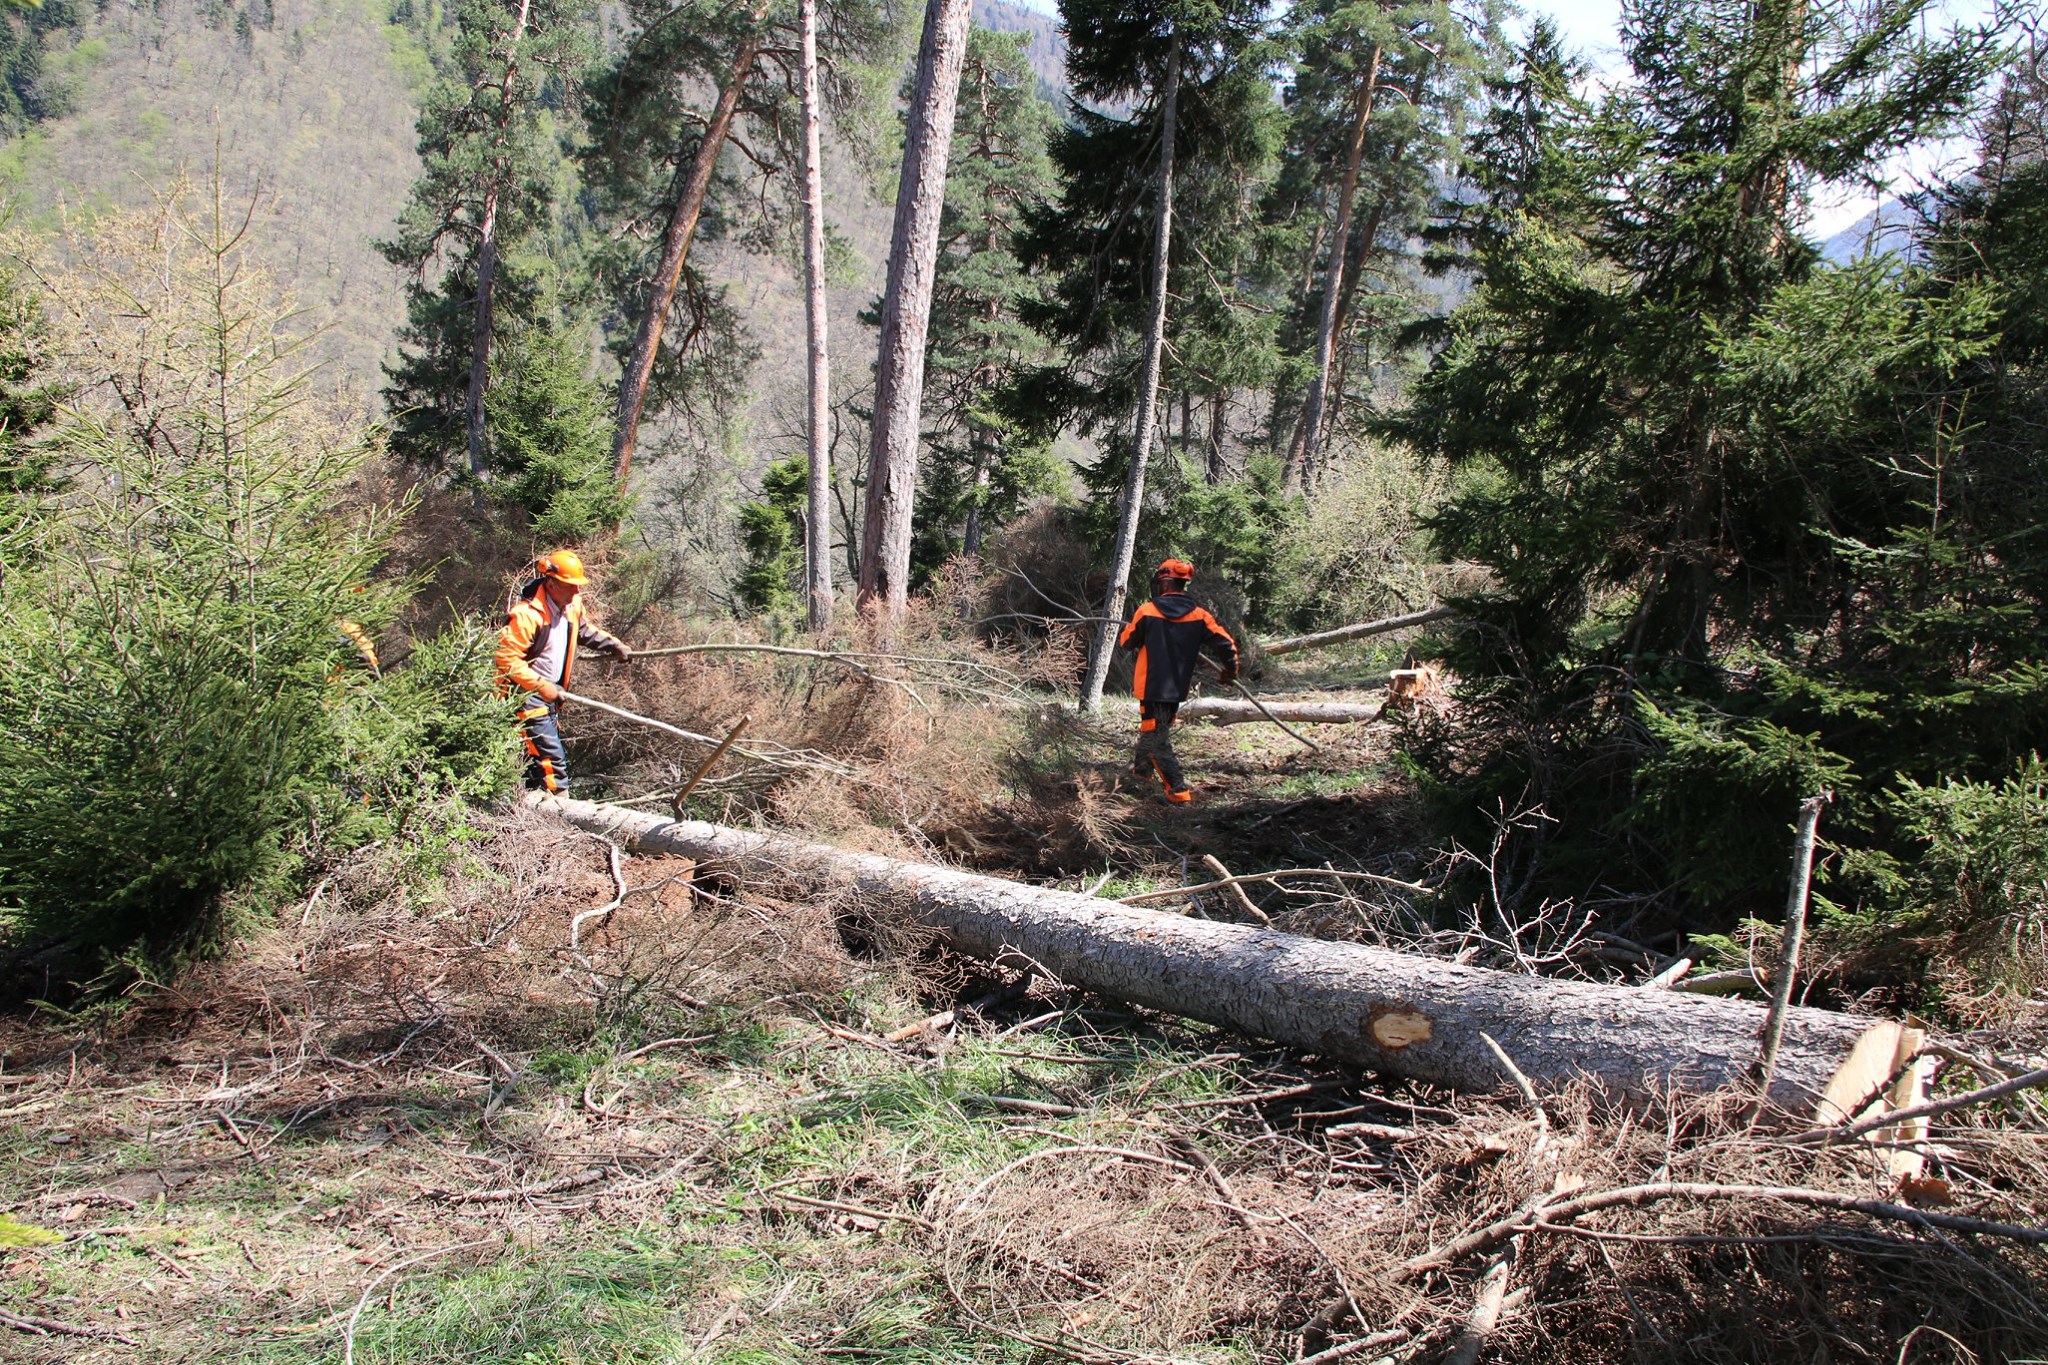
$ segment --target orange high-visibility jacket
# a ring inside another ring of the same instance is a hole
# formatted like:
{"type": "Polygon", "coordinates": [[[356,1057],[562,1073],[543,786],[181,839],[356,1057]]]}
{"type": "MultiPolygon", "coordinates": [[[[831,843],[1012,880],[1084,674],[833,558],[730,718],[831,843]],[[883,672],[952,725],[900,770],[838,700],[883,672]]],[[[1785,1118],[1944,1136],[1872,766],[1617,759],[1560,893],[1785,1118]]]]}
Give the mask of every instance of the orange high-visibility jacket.
{"type": "Polygon", "coordinates": [[[588,638],[593,645],[606,646],[618,643],[615,638],[587,619],[580,594],[567,607],[567,627],[560,678],[544,678],[534,665],[546,647],[549,629],[558,609],[539,584],[513,606],[500,636],[494,659],[499,695],[537,691],[543,680],[566,688],[569,684],[580,636],[588,638]]]}
{"type": "Polygon", "coordinates": [[[1232,670],[1238,665],[1237,643],[1213,616],[1185,594],[1166,592],[1139,606],[1119,637],[1119,648],[1137,651],[1132,690],[1139,699],[1159,703],[1178,703],[1188,695],[1198,652],[1206,648],[1232,670]]]}

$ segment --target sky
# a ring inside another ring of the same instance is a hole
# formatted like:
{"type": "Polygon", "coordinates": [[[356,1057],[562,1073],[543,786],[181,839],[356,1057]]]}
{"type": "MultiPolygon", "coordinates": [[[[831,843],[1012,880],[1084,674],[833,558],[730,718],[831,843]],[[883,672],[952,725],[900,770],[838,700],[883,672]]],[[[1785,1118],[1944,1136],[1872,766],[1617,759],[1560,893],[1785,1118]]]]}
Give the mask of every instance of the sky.
{"type": "MultiPolygon", "coordinates": [[[[1967,136],[1935,141],[1902,154],[1884,168],[1885,191],[1871,192],[1858,187],[1818,187],[1813,195],[1807,230],[1813,236],[1824,240],[1856,222],[1893,194],[1909,192],[1946,177],[1969,164],[1973,147],[1967,136]]],[[[1520,0],[1528,11],[1548,13],[1556,20],[1567,43],[1581,52],[1604,74],[1623,67],[1619,46],[1620,0],[1520,0]]],[[[1937,0],[1933,8],[1939,24],[1984,21],[1990,14],[1993,0],[1937,0]]],[[[1016,0],[1028,8],[1049,14],[1056,13],[1056,0],[1016,0]]]]}

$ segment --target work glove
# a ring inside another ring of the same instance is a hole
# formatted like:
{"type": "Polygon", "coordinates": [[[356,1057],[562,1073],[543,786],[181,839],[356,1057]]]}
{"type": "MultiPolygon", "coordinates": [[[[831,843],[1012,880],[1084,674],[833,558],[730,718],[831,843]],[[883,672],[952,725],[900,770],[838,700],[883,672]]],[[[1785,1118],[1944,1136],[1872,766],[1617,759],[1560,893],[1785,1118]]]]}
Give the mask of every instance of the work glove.
{"type": "Polygon", "coordinates": [[[560,702],[563,694],[560,687],[554,683],[542,680],[534,690],[536,695],[548,704],[556,704],[560,702]]]}
{"type": "Polygon", "coordinates": [[[606,654],[616,662],[623,663],[630,661],[632,651],[622,641],[612,640],[598,647],[600,651],[606,654]]]}
{"type": "Polygon", "coordinates": [[[1238,668],[1234,665],[1229,665],[1222,668],[1220,672],[1220,681],[1226,685],[1235,683],[1239,675],[1238,668]]]}

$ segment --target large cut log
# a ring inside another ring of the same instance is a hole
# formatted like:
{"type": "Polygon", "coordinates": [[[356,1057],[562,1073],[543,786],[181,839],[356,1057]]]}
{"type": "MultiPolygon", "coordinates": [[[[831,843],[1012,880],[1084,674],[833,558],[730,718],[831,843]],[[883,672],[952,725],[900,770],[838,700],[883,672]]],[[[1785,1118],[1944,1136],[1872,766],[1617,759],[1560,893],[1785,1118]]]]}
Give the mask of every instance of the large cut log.
{"type": "MultiPolygon", "coordinates": [[[[743,874],[805,878],[898,906],[972,957],[1037,965],[1069,985],[1319,1053],[1332,1059],[1464,1090],[1492,1092],[1509,1082],[1483,1035],[1490,1035],[1531,1080],[1551,1088],[1585,1077],[1618,1096],[1697,1092],[1745,1082],[1753,1073],[1765,1009],[1750,1002],[1504,973],[1358,944],[1314,940],[1251,926],[1192,919],[1079,894],[700,822],[674,821],[595,803],[542,796],[537,806],[634,849],[729,865],[743,874]]],[[[1809,1008],[1789,1010],[1771,1099],[1808,1114],[1873,1022],[1809,1008]]]]}
{"type": "Polygon", "coordinates": [[[1438,607],[1418,612],[1339,627],[1327,631],[1262,643],[1260,647],[1267,655],[1277,655],[1330,646],[1375,635],[1429,624],[1454,617],[1458,614],[1454,607],[1438,607]]]}
{"type": "Polygon", "coordinates": [[[1249,701],[1240,698],[1204,697],[1183,703],[1176,718],[1183,722],[1201,721],[1221,725],[1229,725],[1274,720],[1305,723],[1350,724],[1373,720],[1380,715],[1382,708],[1378,703],[1369,704],[1317,701],[1292,701],[1262,696],[1264,711],[1249,701]]]}

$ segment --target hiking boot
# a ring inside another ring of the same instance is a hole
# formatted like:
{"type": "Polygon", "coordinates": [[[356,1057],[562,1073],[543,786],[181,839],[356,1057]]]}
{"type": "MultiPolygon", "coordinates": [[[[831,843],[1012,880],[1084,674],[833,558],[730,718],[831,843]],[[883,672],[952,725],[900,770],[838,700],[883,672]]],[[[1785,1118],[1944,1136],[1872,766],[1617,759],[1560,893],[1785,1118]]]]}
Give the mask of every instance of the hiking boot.
{"type": "Polygon", "coordinates": [[[1185,804],[1192,803],[1194,799],[1194,794],[1192,790],[1187,788],[1177,789],[1168,788],[1165,792],[1165,799],[1172,804],[1185,804]]]}

